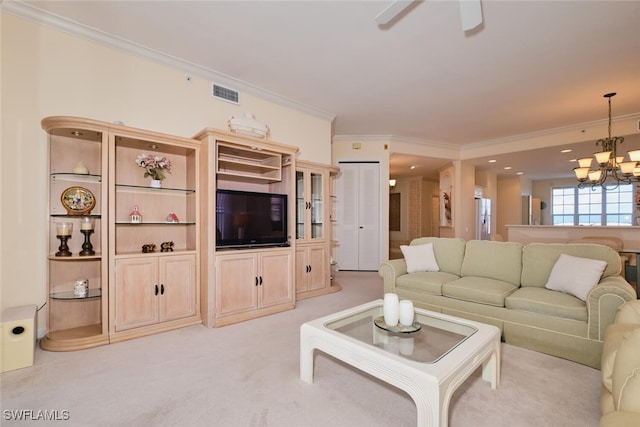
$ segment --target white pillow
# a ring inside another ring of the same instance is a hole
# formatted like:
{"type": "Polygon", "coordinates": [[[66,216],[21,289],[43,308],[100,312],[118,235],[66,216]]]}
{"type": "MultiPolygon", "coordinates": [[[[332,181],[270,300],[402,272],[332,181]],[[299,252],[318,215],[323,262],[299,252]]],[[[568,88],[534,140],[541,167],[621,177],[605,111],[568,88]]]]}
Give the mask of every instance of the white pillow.
{"type": "Polygon", "coordinates": [[[433,247],[433,243],[427,243],[429,244],[415,245],[413,246],[401,245],[400,248],[403,254],[407,267],[407,272],[411,273],[423,271],[431,271],[435,272],[439,271],[439,267],[435,258],[433,247]]]}
{"type": "Polygon", "coordinates": [[[603,272],[607,265],[607,261],[576,257],[562,253],[554,265],[545,287],[548,289],[568,293],[584,301],[586,300],[588,294],[599,282],[603,272]]]}

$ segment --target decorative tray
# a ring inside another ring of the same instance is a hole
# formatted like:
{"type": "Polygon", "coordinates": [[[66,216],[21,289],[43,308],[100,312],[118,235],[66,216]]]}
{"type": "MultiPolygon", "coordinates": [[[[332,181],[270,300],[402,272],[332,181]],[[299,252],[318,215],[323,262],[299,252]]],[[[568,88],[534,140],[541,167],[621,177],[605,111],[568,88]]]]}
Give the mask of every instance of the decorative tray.
{"type": "Polygon", "coordinates": [[[384,321],[384,316],[379,316],[374,319],[374,323],[378,328],[394,333],[411,333],[416,332],[420,330],[422,325],[420,323],[416,322],[409,326],[404,326],[399,324],[393,326],[387,325],[384,321]]]}
{"type": "Polygon", "coordinates": [[[73,186],[64,190],[61,196],[61,202],[69,215],[89,215],[92,209],[95,207],[96,201],[94,194],[89,189],[78,186],[73,186]]]}

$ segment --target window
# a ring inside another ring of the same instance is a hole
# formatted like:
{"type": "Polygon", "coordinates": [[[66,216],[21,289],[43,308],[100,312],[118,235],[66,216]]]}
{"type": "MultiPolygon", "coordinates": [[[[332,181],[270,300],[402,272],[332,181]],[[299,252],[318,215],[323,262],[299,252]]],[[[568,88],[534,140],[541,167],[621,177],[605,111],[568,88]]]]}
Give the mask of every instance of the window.
{"type": "Polygon", "coordinates": [[[608,225],[612,226],[625,225],[632,225],[633,209],[633,184],[620,184],[617,188],[608,190],[601,187],[591,188],[560,187],[552,188],[552,208],[551,217],[553,225],[585,225],[608,225]]]}

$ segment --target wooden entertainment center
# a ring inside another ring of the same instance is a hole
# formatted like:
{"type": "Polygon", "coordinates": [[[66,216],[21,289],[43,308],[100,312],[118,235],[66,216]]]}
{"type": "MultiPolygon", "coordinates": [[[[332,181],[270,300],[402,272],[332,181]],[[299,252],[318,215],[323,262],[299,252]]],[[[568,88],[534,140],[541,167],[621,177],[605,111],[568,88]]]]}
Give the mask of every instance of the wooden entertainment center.
{"type": "Polygon", "coordinates": [[[338,291],[340,286],[331,282],[330,259],[334,221],[332,183],[339,169],[332,166],[297,160],[298,147],[206,127],[193,138],[185,138],[83,118],[58,116],[43,119],[42,126],[49,136],[49,200],[48,311],[47,334],[41,341],[42,348],[57,351],[78,350],[200,323],[209,327],[225,325],[295,308],[295,300],[338,291]],[[228,249],[216,248],[216,189],[287,194],[288,245],[228,249]],[[159,188],[153,188],[136,160],[143,153],[170,160],[172,167],[159,188]],[[77,282],[87,279],[88,291],[77,293],[77,282]],[[68,236],[59,237],[61,225],[74,227],[68,236]],[[59,251],[64,241],[69,251],[59,251]]]}

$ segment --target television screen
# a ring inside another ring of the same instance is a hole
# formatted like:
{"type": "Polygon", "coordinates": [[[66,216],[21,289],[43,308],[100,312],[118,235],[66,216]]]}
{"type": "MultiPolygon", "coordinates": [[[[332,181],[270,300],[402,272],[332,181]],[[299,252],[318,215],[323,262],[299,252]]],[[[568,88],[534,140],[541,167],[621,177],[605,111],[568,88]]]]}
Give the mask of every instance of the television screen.
{"type": "Polygon", "coordinates": [[[216,247],[220,248],[229,247],[284,246],[288,245],[287,208],[287,195],[218,189],[216,193],[216,226],[217,230],[216,247]]]}

